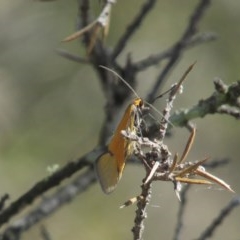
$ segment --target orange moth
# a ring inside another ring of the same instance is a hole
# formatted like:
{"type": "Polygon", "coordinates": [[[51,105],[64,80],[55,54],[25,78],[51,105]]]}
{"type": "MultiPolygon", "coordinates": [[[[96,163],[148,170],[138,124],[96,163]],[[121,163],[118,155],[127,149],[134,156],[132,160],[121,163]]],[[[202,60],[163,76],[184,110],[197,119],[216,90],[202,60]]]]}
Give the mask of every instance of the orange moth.
{"type": "Polygon", "coordinates": [[[139,119],[139,113],[143,107],[143,100],[140,98],[136,98],[127,108],[121,120],[118,125],[110,142],[107,147],[107,152],[100,155],[96,162],[96,170],[100,184],[104,193],[108,194],[112,192],[116,187],[118,183],[122,176],[126,161],[130,158],[133,153],[134,149],[134,142],[124,137],[121,132],[123,130],[128,130],[131,132],[136,132],[137,128],[136,124],[139,119]]]}

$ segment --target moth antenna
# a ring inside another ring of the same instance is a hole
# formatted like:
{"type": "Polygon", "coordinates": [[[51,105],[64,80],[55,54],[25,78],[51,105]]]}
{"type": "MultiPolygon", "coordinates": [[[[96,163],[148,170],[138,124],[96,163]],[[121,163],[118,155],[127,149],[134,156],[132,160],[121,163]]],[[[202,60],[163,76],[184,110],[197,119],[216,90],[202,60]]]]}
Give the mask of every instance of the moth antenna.
{"type": "MultiPolygon", "coordinates": [[[[127,80],[125,80],[115,71],[105,66],[101,65],[98,66],[112,73],[120,79],[134,94],[137,98],[140,98],[138,94],[137,93],[128,82],[125,81],[127,80]]],[[[155,107],[150,103],[146,102],[144,103],[149,106],[162,117],[163,117],[163,114],[155,107]]],[[[173,128],[174,126],[169,120],[168,122],[173,128]]],[[[168,93],[171,89],[167,91],[168,93]]]]}
{"type": "Polygon", "coordinates": [[[99,67],[104,69],[112,73],[120,79],[132,92],[137,98],[140,98],[137,93],[129,83],[125,80],[115,71],[105,66],[101,65],[99,65],[99,67]]]}
{"type": "Polygon", "coordinates": [[[149,106],[162,117],[164,117],[165,121],[166,119],[168,123],[173,127],[175,127],[172,122],[171,122],[165,118],[161,112],[153,105],[151,103],[145,102],[145,104],[149,106]]]}

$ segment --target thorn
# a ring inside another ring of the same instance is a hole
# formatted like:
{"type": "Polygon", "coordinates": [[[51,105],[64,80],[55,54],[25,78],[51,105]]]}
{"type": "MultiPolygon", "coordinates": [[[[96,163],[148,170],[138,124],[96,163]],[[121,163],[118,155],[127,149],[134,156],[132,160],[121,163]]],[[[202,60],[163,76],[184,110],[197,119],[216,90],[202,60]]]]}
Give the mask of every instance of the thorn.
{"type": "Polygon", "coordinates": [[[145,186],[149,181],[150,181],[157,170],[157,169],[160,164],[157,160],[154,164],[154,166],[152,168],[150,173],[144,183],[145,186]]]}
{"type": "Polygon", "coordinates": [[[181,202],[181,198],[180,194],[182,187],[181,183],[178,181],[173,181],[174,186],[174,190],[177,197],[180,202],[181,202]]]}

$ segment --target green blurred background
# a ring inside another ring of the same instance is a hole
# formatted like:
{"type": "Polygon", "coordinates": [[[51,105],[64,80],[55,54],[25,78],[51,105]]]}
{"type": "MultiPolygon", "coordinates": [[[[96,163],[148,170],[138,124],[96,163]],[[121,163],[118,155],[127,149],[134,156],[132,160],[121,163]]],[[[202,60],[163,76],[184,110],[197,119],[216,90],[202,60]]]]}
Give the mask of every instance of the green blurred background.
{"type": "MultiPolygon", "coordinates": [[[[0,0],[0,159],[0,196],[8,191],[13,201],[35,183],[47,175],[47,167],[56,164],[62,166],[70,160],[82,155],[96,146],[101,125],[104,118],[103,109],[105,102],[96,74],[91,67],[71,62],[62,58],[55,53],[55,49],[64,48],[83,57],[85,52],[78,41],[62,45],[60,41],[75,30],[77,15],[77,1],[60,0],[51,2],[0,0]]],[[[200,31],[215,31],[219,36],[218,41],[199,46],[186,52],[182,60],[169,77],[166,88],[178,80],[185,69],[196,60],[197,64],[185,83],[184,94],[179,97],[175,107],[190,107],[200,99],[208,97],[213,91],[213,78],[219,77],[229,84],[239,79],[240,45],[240,2],[236,0],[220,1],[213,1],[211,6],[200,25],[200,31]]],[[[116,191],[109,196],[104,196],[98,185],[92,186],[89,190],[43,222],[54,239],[132,239],[131,230],[133,223],[135,205],[119,211],[119,206],[127,199],[139,193],[143,172],[139,167],[129,165],[116,191]]],[[[216,175],[227,181],[238,194],[240,190],[239,180],[240,134],[240,122],[228,116],[209,116],[197,120],[197,138],[188,159],[195,160],[208,156],[213,158],[230,157],[231,164],[213,171],[216,175]]],[[[187,23],[188,18],[198,1],[186,0],[161,0],[132,39],[124,53],[131,52],[133,60],[137,60],[170,47],[181,35],[187,23]]],[[[189,204],[185,213],[185,226],[182,239],[192,239],[200,233],[229,201],[234,196],[216,186],[211,188],[194,186],[189,193],[189,204]]],[[[176,217],[179,203],[170,183],[156,183],[154,187],[153,197],[150,203],[146,225],[145,239],[171,239],[175,228],[176,217]]],[[[113,46],[144,1],[132,0],[130,1],[118,1],[113,10],[111,26],[107,44],[113,46]]],[[[240,239],[239,225],[240,219],[240,210],[236,209],[217,232],[212,239],[240,239]]],[[[162,65],[151,68],[138,76],[139,83],[138,94],[144,97],[161,69],[162,65]]],[[[174,138],[167,141],[172,152],[181,152],[187,139],[188,133],[185,129],[174,129],[174,138]]],[[[39,232],[39,224],[24,234],[23,239],[41,239],[39,232]]],[[[100,9],[99,1],[93,1],[93,12],[98,13],[100,9]]],[[[120,62],[125,63],[125,55],[121,55],[120,62]]]]}

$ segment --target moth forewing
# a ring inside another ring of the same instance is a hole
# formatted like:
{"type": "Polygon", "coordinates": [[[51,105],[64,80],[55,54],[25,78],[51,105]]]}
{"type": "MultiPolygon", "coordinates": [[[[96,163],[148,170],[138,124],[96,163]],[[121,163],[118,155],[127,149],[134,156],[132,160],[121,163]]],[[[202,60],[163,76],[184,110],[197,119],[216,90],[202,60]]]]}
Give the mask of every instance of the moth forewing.
{"type": "Polygon", "coordinates": [[[140,121],[139,116],[139,112],[143,106],[143,102],[141,98],[136,98],[127,108],[120,122],[119,123],[109,144],[108,143],[107,151],[98,158],[96,162],[96,169],[97,175],[101,185],[103,191],[107,194],[111,192],[115,189],[117,184],[121,178],[125,165],[126,161],[130,158],[134,151],[135,143],[131,140],[124,137],[121,132],[123,130],[128,130],[131,132],[137,132],[138,124],[140,121]]]}
{"type": "Polygon", "coordinates": [[[96,172],[102,189],[104,193],[108,194],[112,192],[115,189],[120,177],[118,169],[116,166],[117,166],[116,158],[110,153],[104,153],[104,154],[100,156],[97,160],[96,165],[96,172]]]}

